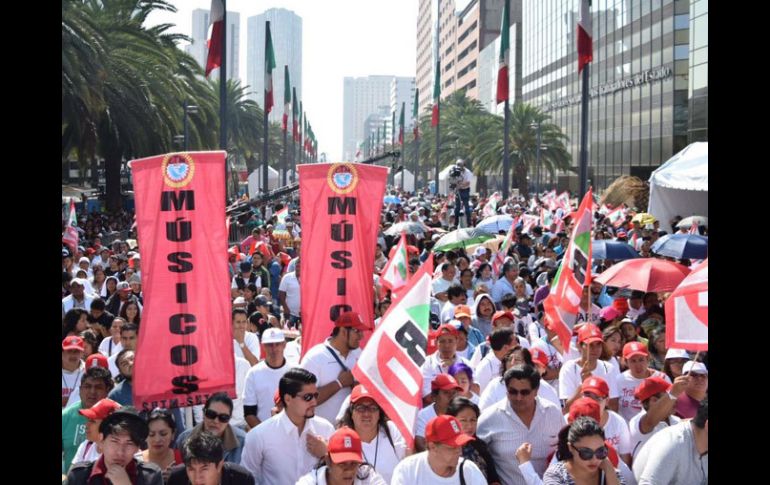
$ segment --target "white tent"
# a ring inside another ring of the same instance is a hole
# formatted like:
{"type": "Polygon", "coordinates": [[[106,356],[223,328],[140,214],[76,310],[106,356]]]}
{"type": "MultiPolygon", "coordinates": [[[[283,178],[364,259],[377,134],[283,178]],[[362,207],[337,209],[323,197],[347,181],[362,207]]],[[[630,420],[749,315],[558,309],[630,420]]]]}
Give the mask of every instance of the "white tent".
{"type": "Polygon", "coordinates": [[[698,142],[689,145],[662,165],[651,174],[648,212],[655,216],[660,222],[660,226],[663,230],[670,231],[669,222],[674,216],[679,215],[683,217],[694,215],[708,216],[708,142],[698,142]]]}
{"type": "Polygon", "coordinates": [[[404,169],[400,172],[394,175],[394,183],[395,187],[401,188],[401,178],[404,177],[404,184],[403,189],[409,192],[414,192],[415,184],[415,178],[412,172],[406,169],[404,169]]]}
{"type": "MultiPolygon", "coordinates": [[[[249,197],[252,198],[261,194],[262,182],[261,180],[262,168],[261,166],[248,175],[248,185],[249,197]]],[[[279,172],[272,167],[268,166],[268,190],[273,190],[278,188],[280,184],[280,177],[279,172]]]]}
{"type": "MultiPolygon", "coordinates": [[[[439,193],[446,195],[450,192],[448,179],[449,177],[449,172],[456,164],[451,164],[439,172],[439,193]]],[[[476,193],[476,187],[477,177],[472,173],[470,189],[471,187],[471,193],[476,193]]],[[[431,176],[431,180],[433,179],[431,176]]]]}

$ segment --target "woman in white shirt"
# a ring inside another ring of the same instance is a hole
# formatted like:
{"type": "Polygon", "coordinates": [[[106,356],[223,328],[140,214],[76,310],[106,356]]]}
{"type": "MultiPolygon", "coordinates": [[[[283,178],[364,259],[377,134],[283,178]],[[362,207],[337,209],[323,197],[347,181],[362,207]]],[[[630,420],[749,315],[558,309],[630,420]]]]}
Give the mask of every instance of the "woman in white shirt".
{"type": "Polygon", "coordinates": [[[363,459],[384,479],[385,483],[390,483],[394,467],[407,455],[407,446],[405,440],[394,423],[389,420],[385,413],[365,387],[359,384],[352,389],[349,405],[340,422],[340,427],[346,426],[354,430],[361,439],[363,459]]]}
{"type": "Polygon", "coordinates": [[[115,355],[122,350],[122,345],[120,341],[120,333],[122,326],[126,323],[124,319],[117,317],[112,322],[110,328],[110,336],[103,339],[99,346],[99,352],[108,357],[115,355]]]}

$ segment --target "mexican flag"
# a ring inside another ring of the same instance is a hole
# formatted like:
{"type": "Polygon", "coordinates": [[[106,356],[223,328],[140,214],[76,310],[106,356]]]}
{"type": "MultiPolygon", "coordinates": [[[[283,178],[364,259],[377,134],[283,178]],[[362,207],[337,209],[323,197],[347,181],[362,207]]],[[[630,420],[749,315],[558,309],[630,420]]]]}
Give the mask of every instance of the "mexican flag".
{"type": "Polygon", "coordinates": [[[224,6],[222,0],[212,0],[210,12],[210,20],[211,34],[207,43],[208,51],[205,72],[205,77],[208,77],[211,71],[221,66],[222,56],[222,50],[224,43],[224,31],[225,27],[224,22],[224,6]]]}
{"type": "Polygon", "coordinates": [[[73,257],[77,250],[79,239],[77,228],[77,222],[75,204],[73,199],[70,199],[70,203],[69,214],[62,239],[63,243],[69,247],[70,247],[73,257]]]}
{"type": "Polygon", "coordinates": [[[502,200],[502,196],[498,192],[494,192],[490,197],[488,201],[483,208],[482,213],[483,217],[488,217],[496,214],[497,207],[498,203],[502,200]]]}
{"type": "Polygon", "coordinates": [[[409,278],[408,256],[407,251],[406,235],[403,232],[393,255],[383,269],[381,276],[382,285],[394,292],[406,285],[409,278]]]}
{"type": "Polygon", "coordinates": [[[509,80],[508,76],[509,64],[510,42],[509,37],[510,26],[509,15],[509,2],[506,0],[504,3],[501,30],[501,42],[499,60],[499,68],[497,80],[497,86],[496,101],[498,104],[509,99],[509,80]]]}
{"type": "Polygon", "coordinates": [[[440,62],[437,58],[435,70],[435,76],[433,98],[433,106],[432,111],[431,126],[434,127],[438,126],[439,122],[439,114],[440,92],[440,62]]]}
{"type": "Polygon", "coordinates": [[[419,94],[419,88],[415,88],[415,95],[413,107],[413,114],[414,126],[413,130],[414,136],[414,140],[419,140],[419,123],[418,116],[419,94]]]}
{"type": "Polygon", "coordinates": [[[579,310],[583,287],[590,285],[592,251],[591,244],[592,214],[591,215],[592,190],[589,189],[578,209],[574,226],[568,247],[551,288],[550,293],[543,303],[545,311],[545,325],[559,336],[565,353],[569,351],[570,340],[579,310]]]}
{"type": "Polygon", "coordinates": [[[509,249],[515,240],[515,229],[518,224],[520,218],[515,218],[507,234],[505,239],[501,245],[492,262],[492,267],[494,275],[498,275],[503,265],[509,249]]]}
{"type": "Polygon", "coordinates": [[[426,359],[427,336],[429,331],[430,299],[433,264],[431,255],[405,287],[403,294],[388,310],[366,344],[352,372],[354,376],[367,390],[395,424],[407,442],[407,447],[412,447],[414,443],[413,429],[418,411],[422,408],[422,378],[421,367],[426,359]]]}
{"type": "Polygon", "coordinates": [[[580,0],[580,16],[578,22],[578,37],[577,41],[578,53],[578,73],[580,73],[585,65],[592,61],[592,21],[590,12],[591,0],[580,0]]]}
{"type": "Polygon", "coordinates": [[[274,105],[273,94],[272,75],[272,71],[276,66],[276,64],[270,30],[270,22],[266,21],[265,54],[265,76],[264,83],[265,87],[264,106],[265,113],[269,113],[274,105]]]}
{"type": "Polygon", "coordinates": [[[282,130],[287,133],[288,127],[288,122],[289,114],[292,108],[291,103],[290,77],[289,74],[288,65],[285,65],[284,74],[284,111],[282,123],[282,130]]]}

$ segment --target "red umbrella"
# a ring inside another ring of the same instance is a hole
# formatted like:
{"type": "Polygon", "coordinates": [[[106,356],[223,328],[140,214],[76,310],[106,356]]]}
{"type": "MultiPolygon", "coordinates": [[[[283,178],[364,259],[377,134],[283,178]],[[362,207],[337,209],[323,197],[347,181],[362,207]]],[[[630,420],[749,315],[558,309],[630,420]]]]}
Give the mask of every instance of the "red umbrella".
{"type": "Polygon", "coordinates": [[[661,259],[651,258],[639,258],[626,260],[614,265],[595,278],[595,281],[606,286],[625,288],[647,292],[665,292],[674,290],[690,272],[689,268],[677,263],[661,259]]]}
{"type": "Polygon", "coordinates": [[[665,303],[666,323],[666,348],[681,348],[689,350],[702,351],[708,351],[708,258],[686,277],[673,293],[669,297],[665,303]]]}

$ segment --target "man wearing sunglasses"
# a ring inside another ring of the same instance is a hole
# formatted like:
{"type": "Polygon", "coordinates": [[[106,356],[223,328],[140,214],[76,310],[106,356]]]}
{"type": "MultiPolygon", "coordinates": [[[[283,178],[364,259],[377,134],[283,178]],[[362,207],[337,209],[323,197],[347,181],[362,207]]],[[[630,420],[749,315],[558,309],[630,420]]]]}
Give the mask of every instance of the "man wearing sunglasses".
{"type": "Polygon", "coordinates": [[[547,457],[555,448],[558,434],[564,423],[561,411],[557,405],[537,396],[540,382],[540,374],[532,366],[524,364],[514,366],[507,370],[503,378],[507,391],[507,399],[502,400],[483,411],[480,417],[476,436],[487,444],[503,484],[523,485],[527,482],[519,469],[517,461],[511,459],[523,443],[530,443],[532,451],[531,462],[538,475],[542,476],[547,467],[547,457]]]}
{"type": "Polygon", "coordinates": [[[316,376],[303,368],[293,368],[286,372],[279,381],[278,390],[283,410],[260,424],[248,432],[242,456],[241,465],[250,471],[261,485],[273,485],[294,484],[301,477],[311,471],[321,457],[326,456],[328,439],[334,432],[334,427],[325,419],[315,414],[319,396],[316,376]]]}
{"type": "Polygon", "coordinates": [[[229,424],[233,410],[233,401],[225,392],[218,392],[210,396],[204,406],[202,423],[180,434],[176,442],[176,448],[181,449],[189,437],[198,434],[203,431],[209,432],[220,438],[223,442],[224,450],[224,461],[231,463],[239,464],[246,437],[245,431],[229,424]]]}

